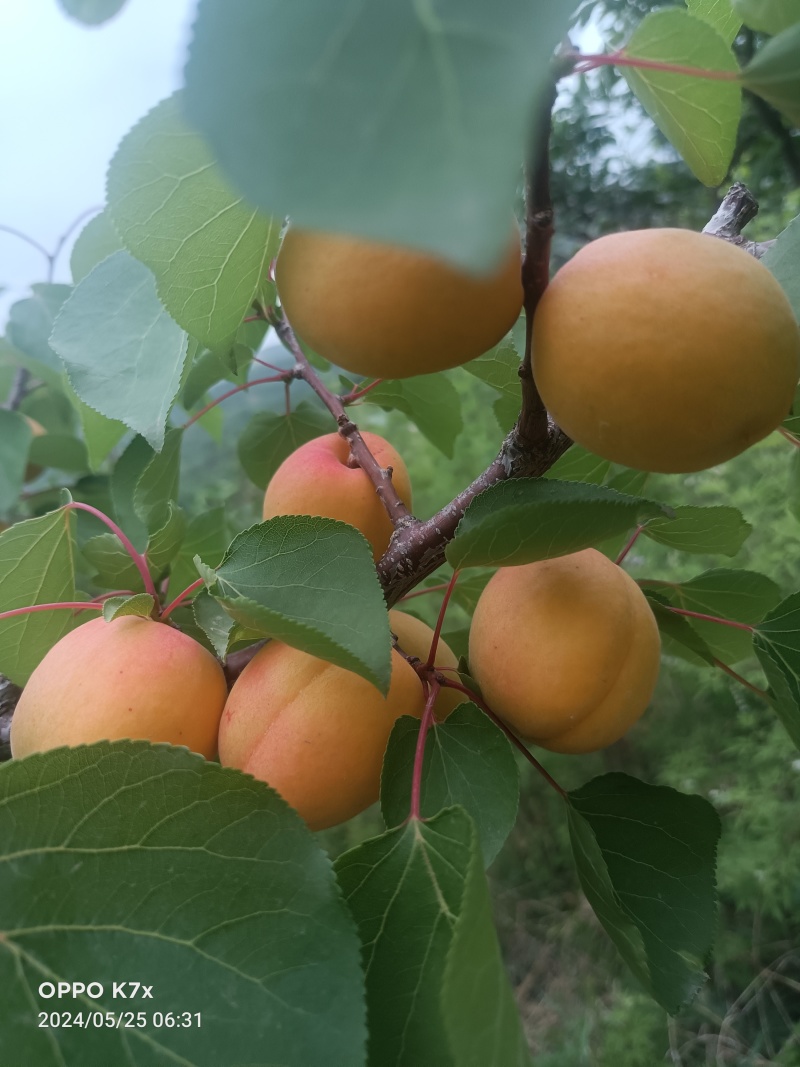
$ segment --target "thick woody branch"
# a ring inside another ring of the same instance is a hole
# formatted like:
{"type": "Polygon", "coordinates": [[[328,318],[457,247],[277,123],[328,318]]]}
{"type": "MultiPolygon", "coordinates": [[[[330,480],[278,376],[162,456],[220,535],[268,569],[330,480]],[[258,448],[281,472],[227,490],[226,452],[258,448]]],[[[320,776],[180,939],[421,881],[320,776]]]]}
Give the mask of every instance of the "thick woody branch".
{"type": "Polygon", "coordinates": [[[741,231],[755,217],[759,210],[758,203],[744,184],[737,182],[729,190],[714,215],[703,229],[703,233],[723,239],[739,246],[756,258],[761,258],[775,241],[757,242],[751,241],[741,235],[741,231]]]}
{"type": "Polygon", "coordinates": [[[413,518],[397,492],[392,480],[392,468],[382,468],[373,455],[361,435],[356,424],[348,416],[342,399],[326,387],[310,364],[285,316],[273,314],[269,319],[282,343],[295,358],[296,362],[295,376],[305,381],[317,394],[336,420],[339,434],[347,440],[353,464],[362,468],[371,480],[395,529],[414,522],[413,518]]]}

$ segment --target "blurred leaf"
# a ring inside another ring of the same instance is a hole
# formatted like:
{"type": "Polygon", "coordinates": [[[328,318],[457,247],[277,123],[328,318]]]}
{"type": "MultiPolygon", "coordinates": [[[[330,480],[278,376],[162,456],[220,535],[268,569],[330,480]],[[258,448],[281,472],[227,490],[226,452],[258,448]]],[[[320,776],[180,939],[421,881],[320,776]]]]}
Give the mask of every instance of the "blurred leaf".
{"type": "MultiPolygon", "coordinates": [[[[511,745],[500,729],[473,703],[457,706],[444,723],[433,725],[427,736],[421,795],[421,817],[429,819],[448,806],[461,805],[472,818],[480,839],[484,865],[489,866],[513,828],[519,802],[519,774],[511,745]]],[[[381,809],[387,828],[397,826],[408,817],[414,764],[420,720],[409,716],[402,716],[394,726],[384,759],[381,783],[381,809]]]]}
{"type": "Polygon", "coordinates": [[[74,244],[70,258],[70,266],[74,284],[78,284],[96,265],[113,253],[122,249],[123,245],[108,211],[104,210],[95,216],[85,225],[74,244]]]}
{"type": "Polygon", "coordinates": [[[537,102],[548,84],[550,56],[568,27],[575,0],[497,0],[489,7],[480,0],[465,0],[456,7],[434,8],[430,3],[342,6],[303,0],[287,3],[241,0],[233,12],[226,0],[201,0],[186,70],[185,104],[189,123],[204,135],[234,184],[251,203],[279,219],[288,214],[298,226],[351,233],[397,244],[423,247],[484,272],[505,246],[519,168],[537,102]]]}
{"type": "Polygon", "coordinates": [[[519,354],[511,337],[507,337],[491,350],[478,358],[463,365],[463,370],[478,378],[514,402],[518,411],[521,403],[521,391],[519,373],[521,362],[519,354]]]}
{"type": "Polygon", "coordinates": [[[152,454],[136,483],[133,498],[134,507],[139,518],[149,526],[149,515],[154,508],[161,508],[169,502],[177,499],[179,490],[180,460],[184,431],[180,428],[168,429],[161,451],[152,454]]]}
{"type": "Polygon", "coordinates": [[[282,462],[302,444],[331,431],[331,417],[326,410],[303,400],[290,414],[278,414],[260,411],[250,419],[239,439],[237,448],[239,459],[245,472],[253,483],[260,488],[264,489],[282,462]]]}
{"type": "Polygon", "coordinates": [[[791,303],[797,319],[800,320],[800,215],[790,222],[786,229],[779,235],[774,245],[768,249],[761,261],[772,273],[780,283],[791,303]]]}
{"type": "Polygon", "coordinates": [[[151,618],[155,604],[155,600],[151,594],[141,593],[132,596],[107,598],[103,603],[103,616],[106,622],[111,622],[120,617],[133,616],[144,618],[151,618]]]}
{"type": "Polygon", "coordinates": [[[796,0],[732,0],[733,6],[741,19],[749,27],[758,31],[776,35],[800,21],[800,6],[796,0]]]}
{"type": "Polygon", "coordinates": [[[181,392],[181,403],[188,411],[198,402],[211,387],[223,380],[228,380],[236,385],[243,384],[247,378],[247,372],[253,357],[253,350],[242,344],[235,343],[231,348],[229,354],[234,364],[233,369],[229,364],[229,359],[224,359],[215,351],[205,350],[198,356],[188,373],[181,392]]]}
{"type": "Polygon", "coordinates": [[[446,552],[447,561],[456,569],[473,566],[512,566],[572,553],[629,530],[643,520],[670,512],[665,506],[640,498],[630,497],[602,487],[573,482],[560,482],[531,478],[501,482],[486,490],[470,503],[446,552]]]}
{"type": "Polygon", "coordinates": [[[221,560],[230,542],[226,519],[226,508],[218,507],[198,515],[190,519],[178,554],[171,567],[169,586],[169,597],[174,598],[197,579],[199,575],[193,561],[195,554],[200,556],[214,568],[221,560]]]}
{"type": "Polygon", "coordinates": [[[17,502],[24,482],[29,450],[33,437],[30,426],[19,412],[6,410],[0,407],[0,514],[6,514],[17,502]]]}
{"type": "Polygon", "coordinates": [[[48,342],[57,315],[72,291],[72,286],[41,283],[32,286],[33,296],[17,302],[9,310],[7,333],[9,341],[21,352],[35,360],[56,374],[53,384],[58,385],[64,368],[48,342]]]}
{"type": "MultiPolygon", "coordinates": [[[[254,210],[229,188],[205,142],[186,124],[182,116],[182,95],[178,92],[153,108],[123,139],[109,167],[107,182],[109,209],[127,249],[151,269],[156,278],[158,294],[174,320],[201,343],[211,348],[231,339],[249,309],[278,250],[281,220],[276,222],[254,210]]],[[[224,85],[217,79],[217,92],[224,85]]]]}
{"type": "MultiPolygon", "coordinates": [[[[620,71],[652,119],[683,158],[697,178],[708,186],[718,186],[725,178],[733,155],[741,111],[741,88],[737,81],[715,80],[645,68],[621,67],[620,71]]],[[[703,69],[737,73],[738,65],[728,46],[718,32],[705,22],[678,8],[668,8],[650,13],[640,22],[623,51],[626,56],[703,69]]]]}
{"type": "Polygon", "coordinates": [[[572,444],[569,448],[543,476],[545,479],[552,480],[585,482],[600,485],[604,483],[611,468],[611,462],[595,455],[577,444],[572,444]]]}
{"type": "Polygon", "coordinates": [[[101,25],[115,16],[125,4],[127,0],[58,0],[59,4],[65,13],[74,19],[89,26],[101,25]]]}
{"type": "Polygon", "coordinates": [[[745,68],[742,75],[742,82],[748,89],[762,97],[784,114],[795,127],[800,126],[800,21],[766,43],[745,68]]]}
{"type": "Polygon", "coordinates": [[[129,443],[117,460],[111,473],[109,484],[114,507],[114,516],[126,534],[141,551],[145,548],[147,536],[147,526],[137,512],[135,505],[136,487],[146,468],[156,454],[154,449],[138,434],[129,443]]]}
{"type": "Polygon", "coordinates": [[[364,402],[377,405],[383,408],[401,411],[437,449],[449,458],[453,458],[456,439],[463,429],[460,397],[447,374],[428,374],[420,377],[383,381],[365,396],[364,402]]]}
{"type": "Polygon", "coordinates": [[[772,692],[775,710],[794,744],[800,750],[800,592],[788,596],[758,624],[754,637],[755,652],[763,668],[772,692]]]}
{"type": "Polygon", "coordinates": [[[733,0],[733,7],[731,0],[686,0],[689,13],[713,26],[728,45],[732,43],[738,32],[742,22],[742,17],[738,11],[733,8],[740,5],[741,0],[733,0]]]}
{"type": "Polygon", "coordinates": [[[92,471],[96,472],[112,450],[129,431],[123,422],[107,418],[83,402],[74,391],[65,376],[65,387],[71,402],[79,417],[87,450],[88,461],[92,471]]]}
{"type": "Polygon", "coordinates": [[[788,507],[792,515],[800,522],[800,448],[792,448],[790,458],[788,496],[788,507]]]}
{"type": "Polygon", "coordinates": [[[571,842],[582,887],[597,916],[636,977],[665,1010],[673,1014],[697,993],[705,980],[716,924],[715,858],[721,827],[715,809],[700,796],[686,796],[670,788],[649,786],[625,774],[613,773],[596,778],[569,794],[568,815],[571,842]]]}
{"type": "Polygon", "coordinates": [[[452,807],[426,822],[414,821],[370,840],[340,856],[335,864],[338,881],[359,929],[367,988],[370,1067],[485,1067],[533,1067],[508,981],[503,971],[475,829],[464,810],[452,807]]]}
{"type": "MultiPolygon", "coordinates": [[[[60,509],[44,516],[16,523],[0,535],[0,603],[3,611],[40,604],[78,600],[75,584],[75,565],[70,512],[60,509]]],[[[24,685],[33,670],[53,645],[85,618],[76,618],[71,610],[55,610],[31,613],[0,620],[0,672],[19,685],[24,685]]]]}
{"type": "Polygon", "coordinates": [[[114,590],[121,589],[129,589],[135,592],[144,591],[143,579],[133,560],[117,537],[110,531],[90,538],[82,546],[82,554],[85,559],[97,572],[94,579],[102,588],[114,590]]]}
{"type": "Polygon", "coordinates": [[[740,511],[734,507],[717,506],[711,507],[679,506],[674,509],[675,519],[652,519],[643,529],[643,534],[653,540],[679,550],[692,553],[716,553],[732,556],[736,555],[752,531],[752,526],[745,521],[740,511]]]}
{"type": "Polygon", "coordinates": [[[264,636],[272,637],[366,678],[384,694],[389,690],[391,641],[387,608],[375,571],[371,546],[359,531],[337,520],[304,516],[279,516],[245,530],[234,539],[214,575],[216,582],[211,591],[236,621],[264,636]]]}
{"type": "Polygon", "coordinates": [[[51,468],[68,472],[88,473],[89,469],[88,455],[84,441],[71,435],[47,433],[32,439],[29,457],[31,462],[44,468],[51,468]]]}
{"type": "Polygon", "coordinates": [[[157,296],[153,277],[147,269],[127,253],[120,250],[101,262],[79,284],[58,315],[51,336],[51,344],[65,362],[72,386],[83,401],[108,418],[117,419],[147,439],[155,449],[162,448],[168,412],[179,388],[187,347],[187,337],[165,311],[157,296]]]}
{"type": "Polygon", "coordinates": [[[3,1047],[8,1065],[118,1065],[192,1064],[198,1067],[260,1063],[364,1067],[364,986],[358,960],[358,939],[333,879],[330,863],[296,814],[267,785],[172,746],[130,742],[104,743],[30,756],[0,766],[0,838],[5,862],[0,865],[0,921],[8,949],[0,959],[4,1001],[3,1047]],[[43,979],[73,982],[77,966],[105,988],[101,999],[62,997],[57,1004],[71,1012],[120,1011],[119,999],[112,999],[112,983],[120,981],[121,959],[131,979],[154,987],[158,1009],[202,1012],[202,1026],[146,1028],[38,1028],[36,1015],[41,1005],[29,992],[43,979]]]}

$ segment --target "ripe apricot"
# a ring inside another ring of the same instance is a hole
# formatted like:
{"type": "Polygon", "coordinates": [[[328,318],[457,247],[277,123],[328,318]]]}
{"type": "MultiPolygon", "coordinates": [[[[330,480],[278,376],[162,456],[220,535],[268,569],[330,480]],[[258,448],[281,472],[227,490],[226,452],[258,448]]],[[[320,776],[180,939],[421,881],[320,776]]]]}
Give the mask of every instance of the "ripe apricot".
{"type": "Polygon", "coordinates": [[[672,473],[702,470],[732,458],[775,429],[789,412],[800,371],[800,332],[787,297],[767,268],[743,250],[721,239],[680,229],[656,229],[613,234],[588,244],[558,272],[539,303],[534,319],[533,356],[534,378],[544,401],[558,424],[578,443],[606,459],[642,470],[672,473]]]}
{"type": "MultiPolygon", "coordinates": [[[[279,515],[301,514],[327,517],[347,522],[360,530],[372,544],[375,560],[379,559],[388,546],[393,530],[392,524],[372,482],[362,468],[349,466],[350,450],[347,441],[336,432],[314,439],[299,447],[278,468],[267,487],[263,508],[264,520],[279,515]]],[[[412,497],[409,475],[402,459],[390,444],[377,434],[362,431],[362,436],[380,466],[393,468],[392,480],[401,499],[410,509],[412,497]]]]}
{"type": "MultiPolygon", "coordinates": [[[[391,685],[386,699],[362,677],[277,641],[271,641],[252,658],[232,688],[220,723],[219,754],[222,765],[238,768],[271,785],[298,811],[312,830],[320,830],[350,819],[378,799],[383,756],[395,721],[402,715],[421,716],[424,706],[423,689],[415,670],[393,649],[391,685]]],[[[389,621],[405,652],[426,660],[432,634],[429,627],[393,610],[389,621]]],[[[445,692],[435,706],[436,718],[443,718],[457,702],[445,692]]],[[[457,661],[450,650],[441,642],[436,665],[455,666],[457,661]]]]}
{"type": "Polygon", "coordinates": [[[597,751],[619,739],[640,717],[651,698],[659,670],[660,642],[656,621],[641,590],[625,572],[593,548],[572,554],[526,565],[502,568],[492,577],[480,597],[470,626],[469,667],[490,707],[522,737],[542,747],[564,753],[597,751]]]}
{"type": "Polygon", "coordinates": [[[208,758],[215,756],[218,725],[227,694],[226,680],[218,661],[196,641],[169,625],[129,615],[108,623],[98,617],[67,634],[47,653],[26,684],[12,719],[10,738],[13,756],[19,757],[61,746],[127,738],[184,745],[208,758]]]}
{"type": "Polygon", "coordinates": [[[346,236],[289,228],[276,263],[276,278],[282,306],[295,330],[320,355],[355,374],[385,378],[401,378],[449,369],[479,356],[501,340],[518,318],[522,303],[520,238],[516,232],[501,262],[487,275],[471,275],[432,255],[346,236]]]}

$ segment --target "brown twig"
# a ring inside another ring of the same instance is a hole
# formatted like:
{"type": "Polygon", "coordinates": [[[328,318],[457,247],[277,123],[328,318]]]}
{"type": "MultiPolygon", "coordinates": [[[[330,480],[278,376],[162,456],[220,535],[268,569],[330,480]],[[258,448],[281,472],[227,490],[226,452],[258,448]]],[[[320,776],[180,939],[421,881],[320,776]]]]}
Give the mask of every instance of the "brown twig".
{"type": "Polygon", "coordinates": [[[703,229],[702,233],[723,239],[742,248],[756,258],[761,258],[775,241],[757,242],[751,241],[741,235],[743,229],[756,215],[759,209],[757,201],[743,183],[736,182],[728,191],[716,212],[703,229]]]}

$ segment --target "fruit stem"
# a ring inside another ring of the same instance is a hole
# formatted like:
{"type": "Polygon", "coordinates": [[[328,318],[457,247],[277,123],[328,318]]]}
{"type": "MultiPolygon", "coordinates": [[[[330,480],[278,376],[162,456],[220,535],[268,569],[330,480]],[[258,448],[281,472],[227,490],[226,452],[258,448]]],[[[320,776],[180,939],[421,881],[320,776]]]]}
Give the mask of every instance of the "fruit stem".
{"type": "Polygon", "coordinates": [[[604,66],[628,67],[653,70],[680,75],[684,75],[714,80],[733,81],[740,81],[740,72],[723,71],[669,63],[628,55],[622,50],[617,52],[602,54],[592,54],[570,53],[565,57],[575,61],[571,73],[586,73],[594,69],[604,66]]]}
{"type": "Polygon", "coordinates": [[[378,378],[373,381],[364,387],[355,389],[346,394],[342,394],[340,398],[344,406],[346,406],[361,398],[381,383],[385,379],[378,378]]]}
{"type": "Polygon", "coordinates": [[[428,681],[421,679],[425,694],[425,705],[420,724],[415,752],[413,769],[409,816],[409,820],[421,818],[421,799],[422,777],[426,739],[434,720],[433,708],[441,685],[436,680],[428,681]]]}
{"type": "Polygon", "coordinates": [[[786,428],[782,426],[778,428],[779,433],[792,444],[796,447],[800,449],[800,441],[795,436],[785,429],[786,428]]]}
{"type": "Polygon", "coordinates": [[[135,548],[132,543],[118,525],[100,510],[90,505],[80,502],[72,501],[65,506],[65,510],[81,510],[93,515],[101,520],[118,538],[138,569],[143,581],[146,592],[153,596],[157,604],[160,602],[154,583],[144,558],[135,548]]]}
{"type": "Polygon", "coordinates": [[[225,400],[236,394],[249,389],[257,385],[285,381],[294,376],[294,371],[282,371],[274,376],[256,379],[244,383],[226,392],[209,403],[189,418],[182,426],[184,430],[191,426],[211,410],[225,400]]]}
{"type": "Polygon", "coordinates": [[[63,602],[34,605],[8,610],[0,613],[0,620],[13,617],[42,611],[62,609],[68,609],[80,611],[87,610],[103,611],[103,604],[88,602],[63,602]]]}
{"type": "Polygon", "coordinates": [[[643,523],[636,527],[634,532],[615,561],[616,565],[620,565],[624,560],[640,535],[644,527],[643,523]]]}
{"type": "Polygon", "coordinates": [[[498,726],[511,742],[554,790],[560,794],[562,798],[568,799],[568,793],[562,788],[516,735],[491,709],[474,691],[460,682],[456,682],[441,676],[436,679],[442,687],[455,689],[465,694],[498,726]]]}
{"type": "Polygon", "coordinates": [[[713,663],[717,667],[744,686],[762,698],[768,699],[769,695],[766,691],[761,689],[753,684],[722,661],[718,659],[714,658],[713,663]]]}
{"type": "Polygon", "coordinates": [[[186,588],[161,612],[160,617],[162,621],[168,617],[172,611],[182,604],[194,591],[204,585],[204,578],[199,578],[186,588]]]}
{"type": "Polygon", "coordinates": [[[710,615],[665,605],[670,612],[677,614],[723,625],[744,630],[751,633],[754,631],[754,626],[710,615]]]}
{"type": "Polygon", "coordinates": [[[440,609],[432,639],[426,666],[429,670],[433,667],[443,624],[448,604],[459,576],[459,571],[454,571],[452,577],[447,585],[440,609]]]}

